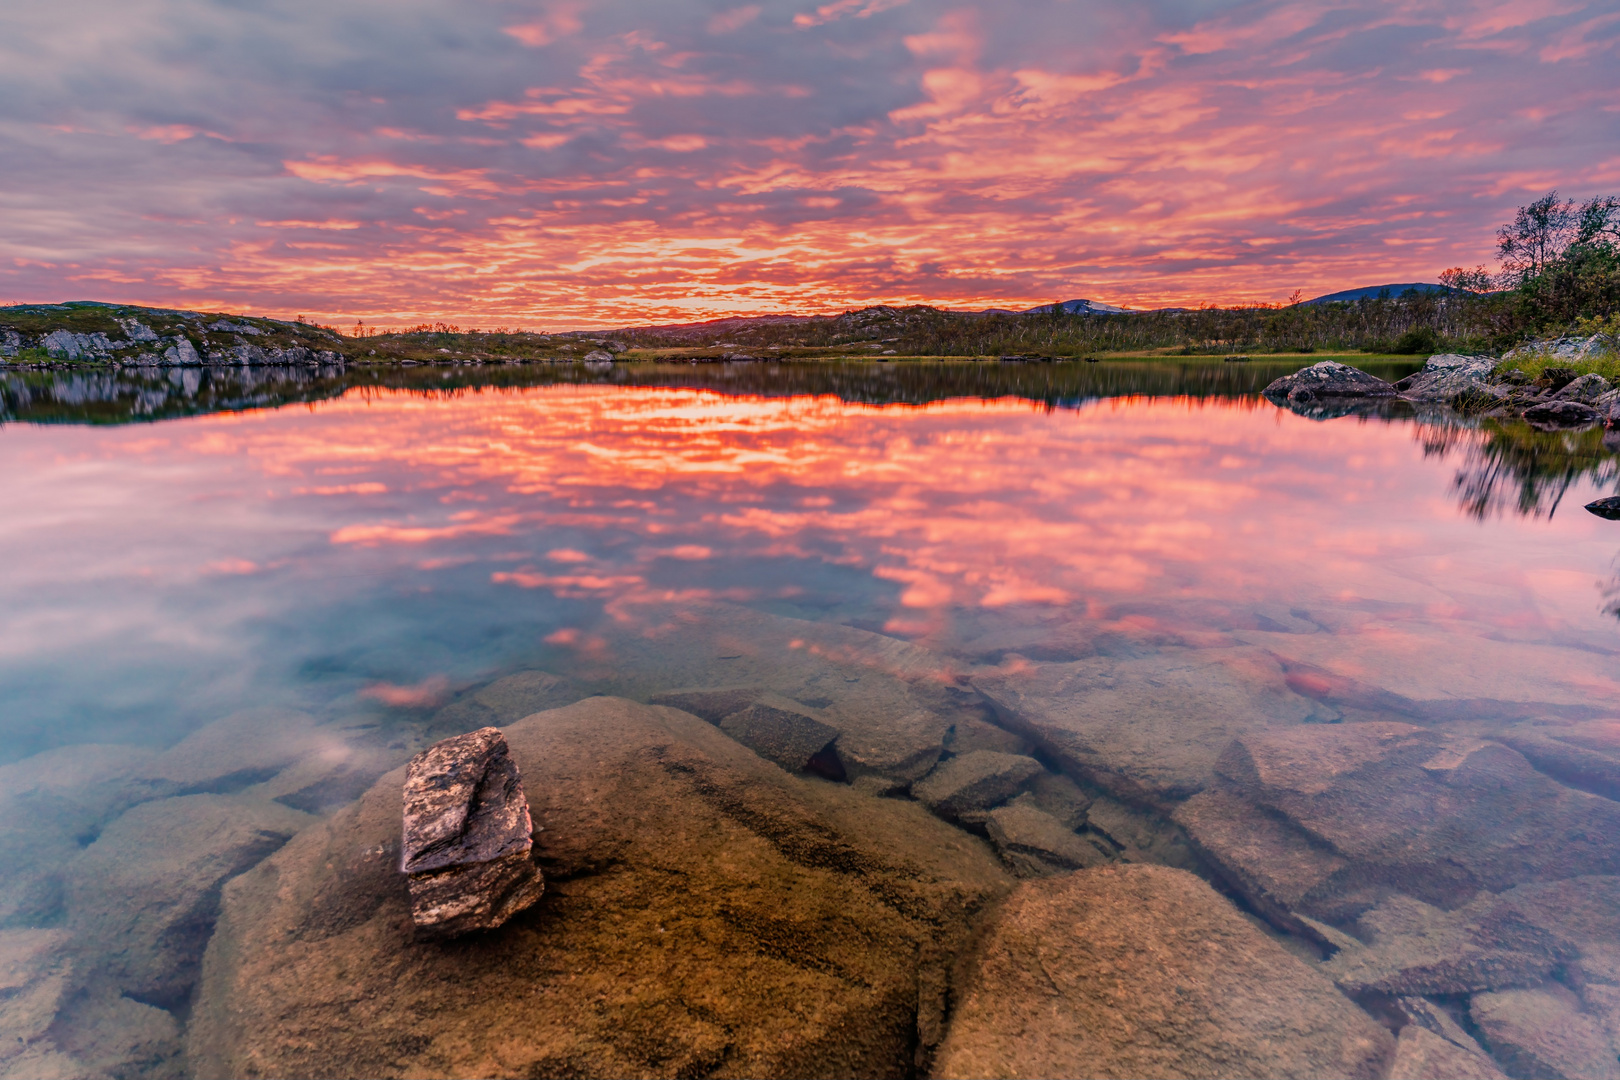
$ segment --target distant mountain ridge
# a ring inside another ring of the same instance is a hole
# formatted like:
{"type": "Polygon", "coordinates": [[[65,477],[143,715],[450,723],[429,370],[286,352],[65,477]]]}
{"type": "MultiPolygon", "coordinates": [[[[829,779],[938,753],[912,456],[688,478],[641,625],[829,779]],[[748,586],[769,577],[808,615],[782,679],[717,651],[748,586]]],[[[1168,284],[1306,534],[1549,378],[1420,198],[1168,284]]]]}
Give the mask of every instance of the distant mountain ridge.
{"type": "Polygon", "coordinates": [[[1407,291],[1411,291],[1421,294],[1447,294],[1456,291],[1439,283],[1420,283],[1396,283],[1368,286],[1338,291],[1303,301],[1301,306],[1305,306],[1337,302],[1349,302],[1380,297],[1397,298],[1407,291]]]}

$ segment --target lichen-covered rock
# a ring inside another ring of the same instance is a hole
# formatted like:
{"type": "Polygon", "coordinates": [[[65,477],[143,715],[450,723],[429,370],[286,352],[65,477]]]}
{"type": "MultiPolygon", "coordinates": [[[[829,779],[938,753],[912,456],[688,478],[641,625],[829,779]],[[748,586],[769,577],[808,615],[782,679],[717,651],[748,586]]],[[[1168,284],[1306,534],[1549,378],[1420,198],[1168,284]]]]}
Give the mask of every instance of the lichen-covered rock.
{"type": "Polygon", "coordinates": [[[933,1069],[941,1077],[1081,1076],[1094,1077],[1205,1077],[1214,1076],[1373,1077],[1381,1075],[1394,1050],[1391,1035],[1311,968],[1251,925],[1232,905],[1194,875],[1164,866],[1122,865],[1085,870],[1021,885],[987,932],[933,1069]]]}
{"type": "Polygon", "coordinates": [[[1289,375],[1280,377],[1269,384],[1261,393],[1276,403],[1310,401],[1326,398],[1363,398],[1394,397],[1397,392],[1392,384],[1353,367],[1333,361],[1323,361],[1289,375]]]}
{"type": "Polygon", "coordinates": [[[912,795],[943,817],[954,819],[968,812],[988,809],[1012,797],[1044,769],[1039,762],[1030,757],[980,750],[949,759],[912,787],[912,795]]]}
{"type": "Polygon", "coordinates": [[[974,920],[1014,884],[985,842],[933,817],[913,802],[864,796],[848,787],[787,773],[687,712],[595,696],[512,724],[504,732],[527,785],[549,888],[537,908],[488,933],[444,941],[413,941],[407,886],[397,870],[403,770],[389,774],[358,804],[312,826],[260,867],[229,884],[188,1034],[196,1076],[427,1075],[906,1075],[925,1066],[941,1030],[951,959],[972,934],[974,920]]]}
{"type": "Polygon", "coordinates": [[[1449,401],[1461,394],[1488,394],[1492,396],[1502,396],[1490,380],[1497,362],[1493,357],[1453,354],[1438,354],[1430,357],[1421,371],[1393,384],[1403,397],[1420,401],[1449,401]]]}
{"type": "Polygon", "coordinates": [[[403,829],[401,870],[408,875],[413,919],[418,935],[449,937],[472,930],[496,928],[538,900],[544,891],[543,877],[531,857],[533,827],[521,777],[500,729],[491,727],[440,741],[411,760],[403,788],[403,829]]]}

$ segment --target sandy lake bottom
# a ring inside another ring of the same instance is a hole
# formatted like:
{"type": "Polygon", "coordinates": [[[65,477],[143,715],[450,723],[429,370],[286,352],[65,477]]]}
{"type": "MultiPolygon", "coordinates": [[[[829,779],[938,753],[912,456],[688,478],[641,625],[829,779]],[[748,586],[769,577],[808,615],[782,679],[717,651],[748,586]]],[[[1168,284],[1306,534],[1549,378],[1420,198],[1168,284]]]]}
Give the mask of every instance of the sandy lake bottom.
{"type": "Polygon", "coordinates": [[[1247,392],[1192,391],[1124,372],[1094,396],[945,392],[765,392],[684,378],[416,389],[342,385],[264,408],[110,425],[94,410],[0,430],[0,1077],[429,1076],[1620,1076],[1620,526],[1582,509],[1620,478],[1602,431],[1558,432],[1444,415],[1300,417],[1247,392]],[[416,941],[399,860],[402,767],[432,742],[493,724],[505,730],[531,805],[545,896],[500,929],[443,942],[416,941]],[[827,732],[816,762],[780,734],[827,732]]]}

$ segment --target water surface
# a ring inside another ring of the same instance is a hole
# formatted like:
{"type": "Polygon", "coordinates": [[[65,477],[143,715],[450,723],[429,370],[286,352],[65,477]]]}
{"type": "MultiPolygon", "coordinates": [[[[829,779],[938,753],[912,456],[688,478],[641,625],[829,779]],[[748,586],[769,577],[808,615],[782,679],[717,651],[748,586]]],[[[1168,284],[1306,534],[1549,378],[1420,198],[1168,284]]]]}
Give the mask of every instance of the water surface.
{"type": "MultiPolygon", "coordinates": [[[[1002,746],[1070,775],[1097,804],[1077,829],[1113,858],[1169,861],[1209,877],[1283,935],[1323,948],[1301,917],[1370,939],[1360,919],[1400,895],[1449,912],[1523,884],[1618,872],[1605,836],[1565,864],[1476,852],[1454,836],[1455,851],[1398,858],[1314,831],[1308,813],[1251,793],[1263,813],[1343,848],[1350,878],[1267,908],[1238,881],[1250,870],[1188,806],[1225,783],[1216,759],[1233,740],[1390,722],[1419,728],[1451,747],[1521,746],[1536,780],[1605,804],[1617,690],[1616,558],[1620,527],[1580,508],[1615,487],[1615,460],[1600,431],[1567,434],[1409,411],[1318,420],[1280,410],[1255,394],[1277,372],[1260,365],[757,364],[708,367],[405,372],[189,373],[84,377],[8,375],[1,433],[0,754],[22,807],[65,837],[57,846],[7,833],[16,874],[0,915],[11,932],[54,933],[29,963],[66,949],[125,997],[176,1018],[135,1070],[185,1069],[162,1039],[182,1039],[215,900],[204,900],[166,975],[131,974],[105,921],[76,914],[74,858],[139,859],[109,827],[143,798],[268,799],[314,820],[337,811],[425,743],[496,717],[476,695],[514,672],[544,672],[561,680],[552,705],[596,692],[644,699],[677,687],[768,681],[793,650],[819,652],[822,674],[793,676],[797,701],[836,719],[863,672],[949,688],[956,730],[1003,729],[1002,746]],[[1411,884],[1390,866],[1461,866],[1443,887],[1411,884]],[[1531,743],[1570,747],[1598,764],[1561,768],[1536,758],[1531,743]],[[189,736],[209,760],[182,776],[171,749],[189,736]],[[902,642],[929,672],[899,671],[882,641],[902,642]],[[75,784],[106,791],[134,778],[148,794],[98,801],[75,784]],[[1120,835],[1121,813],[1155,837],[1120,835]]],[[[1555,844],[1595,821],[1582,811],[1540,823],[1527,843],[1555,844]]],[[[27,1047],[68,1039],[62,1019],[19,1029],[27,1047]]],[[[1438,993],[1467,1022],[1467,992],[1438,993]]]]}

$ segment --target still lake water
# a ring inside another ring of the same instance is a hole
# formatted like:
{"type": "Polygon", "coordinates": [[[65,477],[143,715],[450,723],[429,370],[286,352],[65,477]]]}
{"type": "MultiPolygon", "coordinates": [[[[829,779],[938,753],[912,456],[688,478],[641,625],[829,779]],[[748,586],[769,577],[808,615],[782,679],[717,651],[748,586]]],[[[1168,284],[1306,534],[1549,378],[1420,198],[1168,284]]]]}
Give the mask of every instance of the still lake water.
{"type": "MultiPolygon", "coordinates": [[[[1502,946],[1481,903],[1577,878],[1601,892],[1620,870],[1620,719],[1620,526],[1581,509],[1616,486],[1615,458],[1599,432],[1554,433],[1438,415],[1296,417],[1253,393],[1276,371],[1210,366],[877,364],[547,372],[416,371],[392,385],[340,372],[245,388],[203,372],[77,384],[9,376],[0,441],[0,733],[3,963],[0,1074],[167,1075],[247,1066],[186,1030],[232,984],[199,975],[224,881],[343,808],[432,739],[601,693],[643,700],[673,689],[749,684],[787,695],[844,731],[885,724],[882,708],[843,695],[876,682],[942,720],[930,764],[981,749],[1031,755],[1079,783],[1065,825],[1109,860],[1167,862],[1205,876],[1391,1028],[1418,1023],[1388,1002],[1430,1000],[1513,1075],[1615,1075],[1620,1028],[1620,910],[1576,927],[1528,915],[1552,958],[1494,975],[1413,976],[1386,913],[1414,902],[1477,953],[1502,946]],[[1449,755],[1486,770],[1494,795],[1434,763],[1449,755]],[[1279,777],[1284,745],[1320,761],[1279,777]],[[1287,835],[1239,850],[1231,835],[1269,828],[1287,835]],[[1337,860],[1321,872],[1286,872],[1304,853],[1337,860]],[[208,857],[163,847],[199,835],[208,857]]],[[[990,836],[1009,869],[1026,878],[1067,868],[1057,855],[990,836]]],[[[472,1068],[429,1055],[331,1059],[392,1074],[472,1068]]],[[[901,799],[915,763],[871,769],[871,798],[901,799]]]]}

